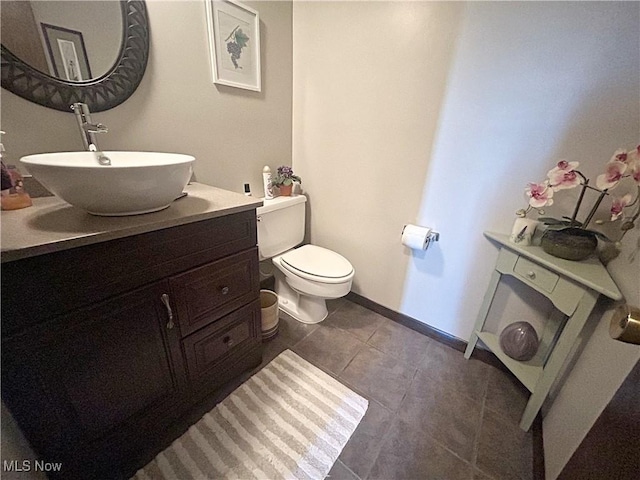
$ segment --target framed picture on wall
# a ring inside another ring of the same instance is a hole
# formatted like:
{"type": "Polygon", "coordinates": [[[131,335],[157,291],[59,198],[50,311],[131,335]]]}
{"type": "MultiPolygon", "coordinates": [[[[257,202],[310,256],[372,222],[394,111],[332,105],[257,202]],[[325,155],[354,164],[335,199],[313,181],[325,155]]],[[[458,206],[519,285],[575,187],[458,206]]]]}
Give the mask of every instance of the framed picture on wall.
{"type": "Polygon", "coordinates": [[[259,15],[257,11],[238,2],[231,0],[205,0],[206,4],[210,54],[212,69],[213,83],[256,91],[261,91],[260,40],[259,15]]]}
{"type": "Polygon", "coordinates": [[[88,59],[83,37],[81,32],[41,22],[41,26],[48,51],[49,58],[51,66],[51,74],[59,79],[71,81],[79,81],[88,80],[92,78],[88,59]]]}

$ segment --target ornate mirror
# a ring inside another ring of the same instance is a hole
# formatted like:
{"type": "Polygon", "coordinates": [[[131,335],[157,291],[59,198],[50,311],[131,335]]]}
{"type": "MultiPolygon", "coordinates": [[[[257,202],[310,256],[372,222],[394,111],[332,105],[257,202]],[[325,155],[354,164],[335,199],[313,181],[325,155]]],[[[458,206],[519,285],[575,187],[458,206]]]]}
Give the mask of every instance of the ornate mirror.
{"type": "Polygon", "coordinates": [[[86,103],[92,112],[104,111],[120,104],[132,95],[142,79],[147,63],[149,51],[149,31],[146,7],[143,0],[123,0],[117,3],[111,0],[74,2],[64,1],[32,2],[2,0],[1,86],[15,94],[46,107],[68,112],[72,104],[78,102],[86,103]]]}

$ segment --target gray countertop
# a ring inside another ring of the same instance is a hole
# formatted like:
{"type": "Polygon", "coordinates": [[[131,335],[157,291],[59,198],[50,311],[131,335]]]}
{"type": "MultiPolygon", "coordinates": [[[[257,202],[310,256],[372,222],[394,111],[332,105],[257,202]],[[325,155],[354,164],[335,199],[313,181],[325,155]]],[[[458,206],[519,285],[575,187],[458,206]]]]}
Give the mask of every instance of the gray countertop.
{"type": "Polygon", "coordinates": [[[170,207],[158,212],[134,216],[118,217],[100,217],[91,215],[82,210],[67,203],[57,197],[33,198],[33,206],[19,210],[3,211],[0,217],[1,223],[1,262],[6,262],[144,233],[254,209],[262,205],[261,199],[193,182],[184,189],[189,195],[174,202],[170,207]]]}

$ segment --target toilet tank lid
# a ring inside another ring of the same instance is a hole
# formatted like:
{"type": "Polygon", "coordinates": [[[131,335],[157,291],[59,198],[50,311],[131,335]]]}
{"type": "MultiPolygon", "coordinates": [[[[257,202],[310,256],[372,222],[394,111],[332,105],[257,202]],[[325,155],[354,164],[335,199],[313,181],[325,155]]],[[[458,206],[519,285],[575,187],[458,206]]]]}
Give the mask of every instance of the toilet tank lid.
{"type": "Polygon", "coordinates": [[[350,276],[353,271],[353,267],[349,261],[339,254],[331,250],[321,247],[313,245],[305,245],[283,254],[280,260],[293,268],[313,276],[329,278],[340,278],[350,276]]]}
{"type": "Polygon", "coordinates": [[[263,206],[257,208],[257,215],[261,215],[269,212],[281,209],[286,208],[293,205],[303,203],[307,200],[305,195],[293,195],[291,196],[279,196],[272,199],[263,199],[263,206]]]}

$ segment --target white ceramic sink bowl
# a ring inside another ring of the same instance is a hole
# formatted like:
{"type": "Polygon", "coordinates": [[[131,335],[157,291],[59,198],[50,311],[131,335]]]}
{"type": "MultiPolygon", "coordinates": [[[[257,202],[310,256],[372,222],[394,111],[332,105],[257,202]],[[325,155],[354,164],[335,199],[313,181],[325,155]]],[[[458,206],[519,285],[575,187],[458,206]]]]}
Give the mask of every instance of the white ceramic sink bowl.
{"type": "Polygon", "coordinates": [[[101,165],[98,161],[99,152],[79,151],[31,155],[22,157],[21,161],[30,173],[50,191],[72,205],[79,207],[94,215],[107,216],[121,216],[148,213],[167,208],[182,192],[191,177],[194,157],[187,155],[167,153],[145,152],[109,151],[101,152],[111,160],[111,165],[101,165]]]}

